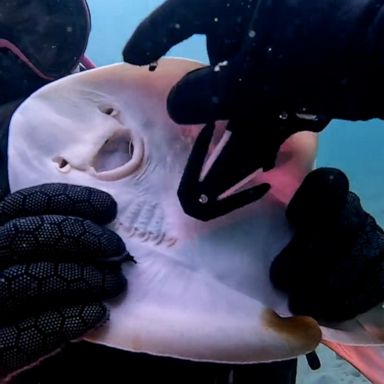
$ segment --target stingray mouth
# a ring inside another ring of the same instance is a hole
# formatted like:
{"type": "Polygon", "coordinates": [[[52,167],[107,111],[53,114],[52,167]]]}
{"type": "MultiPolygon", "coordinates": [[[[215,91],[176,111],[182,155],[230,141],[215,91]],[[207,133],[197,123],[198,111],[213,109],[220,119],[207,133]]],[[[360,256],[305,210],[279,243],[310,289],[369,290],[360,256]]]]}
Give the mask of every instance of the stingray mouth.
{"type": "Polygon", "coordinates": [[[96,178],[105,181],[116,181],[132,175],[140,168],[144,160],[144,141],[139,137],[135,136],[128,130],[120,130],[115,133],[103,143],[88,165],[76,165],[76,161],[72,161],[63,156],[57,156],[53,159],[59,171],[63,173],[68,173],[73,169],[84,171],[96,178]]]}
{"type": "Polygon", "coordinates": [[[131,134],[131,132],[127,130],[123,130],[114,134],[113,136],[106,140],[94,158],[91,168],[91,173],[96,177],[102,180],[109,181],[115,181],[131,175],[140,168],[144,158],[144,144],[142,139],[131,134]]]}

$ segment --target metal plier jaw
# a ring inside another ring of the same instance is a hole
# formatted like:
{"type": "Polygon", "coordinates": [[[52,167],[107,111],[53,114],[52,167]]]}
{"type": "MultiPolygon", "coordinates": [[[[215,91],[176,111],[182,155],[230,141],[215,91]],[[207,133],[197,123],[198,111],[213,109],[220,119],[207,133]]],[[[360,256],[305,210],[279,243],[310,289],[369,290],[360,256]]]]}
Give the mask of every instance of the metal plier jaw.
{"type": "Polygon", "coordinates": [[[177,193],[181,205],[185,213],[190,216],[202,221],[208,221],[224,215],[260,199],[268,192],[271,186],[265,183],[245,189],[240,189],[251,180],[253,174],[258,170],[267,171],[274,167],[277,155],[280,147],[288,137],[297,132],[304,131],[320,132],[329,123],[330,119],[315,116],[294,114],[290,115],[284,113],[274,117],[259,116],[257,120],[252,121],[239,119],[230,121],[219,143],[208,157],[208,152],[214,134],[215,126],[213,122],[206,125],[199,134],[192,149],[181,179],[177,193]]]}

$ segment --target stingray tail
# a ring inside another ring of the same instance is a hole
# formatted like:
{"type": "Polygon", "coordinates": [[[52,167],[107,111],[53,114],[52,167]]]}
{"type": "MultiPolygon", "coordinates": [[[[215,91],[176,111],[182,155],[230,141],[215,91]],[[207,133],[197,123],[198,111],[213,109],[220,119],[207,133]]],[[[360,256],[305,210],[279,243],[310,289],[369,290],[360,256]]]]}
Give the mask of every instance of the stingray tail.
{"type": "Polygon", "coordinates": [[[374,384],[384,384],[384,345],[372,346],[361,346],[345,345],[327,341],[323,343],[337,354],[352,365],[364,376],[374,384]]]}

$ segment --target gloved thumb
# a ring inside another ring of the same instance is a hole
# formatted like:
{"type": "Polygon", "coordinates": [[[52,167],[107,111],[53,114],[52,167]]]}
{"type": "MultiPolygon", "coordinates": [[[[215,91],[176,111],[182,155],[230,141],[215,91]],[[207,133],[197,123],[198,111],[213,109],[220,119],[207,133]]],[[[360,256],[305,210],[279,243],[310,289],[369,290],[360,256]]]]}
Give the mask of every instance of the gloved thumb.
{"type": "Polygon", "coordinates": [[[205,33],[213,22],[211,15],[222,4],[222,0],[216,0],[208,2],[201,0],[167,0],[156,9],[144,20],[140,24],[124,47],[123,54],[124,61],[136,65],[145,65],[157,60],[164,55],[174,46],[195,34],[201,34],[205,33]]]}

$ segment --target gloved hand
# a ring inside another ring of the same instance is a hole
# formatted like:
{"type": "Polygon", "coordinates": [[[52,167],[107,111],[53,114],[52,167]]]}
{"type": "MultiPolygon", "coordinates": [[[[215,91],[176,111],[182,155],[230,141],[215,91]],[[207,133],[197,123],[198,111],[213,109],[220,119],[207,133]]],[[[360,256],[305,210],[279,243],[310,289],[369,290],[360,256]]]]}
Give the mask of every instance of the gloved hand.
{"type": "Polygon", "coordinates": [[[286,213],[289,222],[295,230],[294,237],[273,262],[270,272],[271,280],[276,287],[288,294],[290,310],[295,314],[308,315],[320,321],[343,321],[365,312],[384,301],[384,233],[373,217],[364,211],[356,194],[349,191],[349,183],[346,175],[337,169],[321,168],[312,172],[306,177],[289,204],[286,213]]]}
{"type": "Polygon", "coordinates": [[[382,98],[375,96],[381,93],[384,83],[383,69],[384,57],[383,43],[384,23],[384,1],[370,0],[284,0],[280,1],[254,0],[168,0],[143,21],[126,45],[123,53],[125,62],[141,65],[153,62],[166,53],[172,46],[194,34],[203,34],[207,36],[207,45],[211,66],[191,72],[171,91],[168,102],[169,113],[178,123],[205,123],[212,120],[245,118],[259,114],[284,119],[291,115],[309,118],[313,115],[352,120],[383,118],[382,98]]]}
{"type": "Polygon", "coordinates": [[[0,204],[0,381],[7,376],[33,364],[39,359],[57,350],[67,342],[81,337],[88,331],[103,324],[108,318],[108,311],[102,300],[118,296],[126,287],[126,281],[120,269],[120,263],[130,258],[123,242],[119,236],[103,226],[113,220],[116,214],[116,203],[108,194],[91,188],[61,184],[46,184],[9,194],[0,204]]]}
{"type": "MultiPolygon", "coordinates": [[[[124,60],[133,64],[144,65],[155,61],[177,43],[197,33],[206,35],[208,52],[211,65],[191,72],[176,84],[168,96],[168,113],[177,123],[190,124],[210,123],[217,120],[229,120],[227,128],[232,137],[216,162],[216,170],[235,185],[244,177],[261,168],[266,171],[274,167],[278,151],[287,138],[299,131],[321,132],[333,118],[357,120],[384,116],[381,98],[376,96],[384,85],[382,71],[384,60],[381,37],[384,0],[299,0],[295,1],[243,0],[167,0],[140,24],[126,45],[123,52],[124,60]]],[[[226,208],[212,215],[197,199],[187,183],[187,193],[179,199],[185,211],[197,218],[206,217],[211,218],[230,211],[226,208]],[[204,214],[195,215],[200,207],[204,214]]],[[[226,190],[218,187],[215,179],[208,174],[203,183],[214,185],[214,193],[208,188],[200,195],[216,197],[226,190]]],[[[186,169],[196,169],[200,163],[195,159],[205,158],[205,154],[195,145],[193,152],[199,155],[189,159],[186,169]]],[[[263,191],[255,193],[251,189],[249,196],[233,205],[237,208],[263,196],[263,191]]]]}

